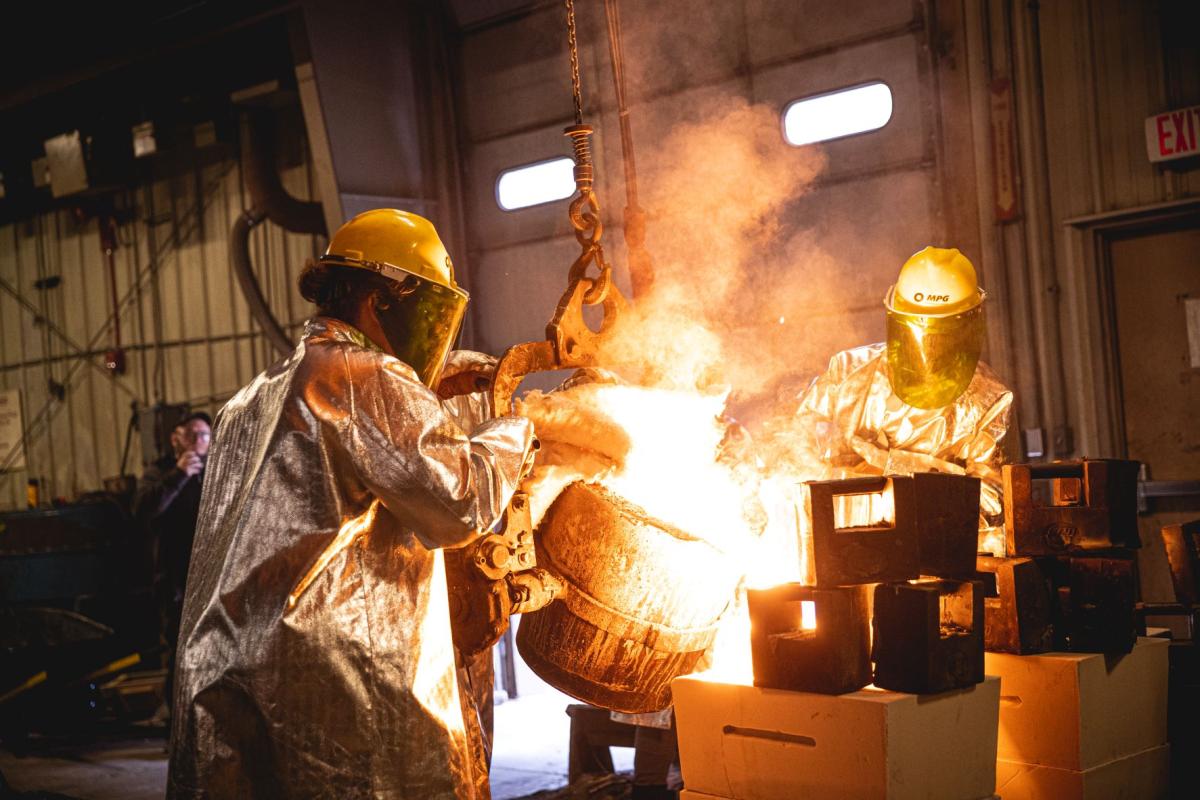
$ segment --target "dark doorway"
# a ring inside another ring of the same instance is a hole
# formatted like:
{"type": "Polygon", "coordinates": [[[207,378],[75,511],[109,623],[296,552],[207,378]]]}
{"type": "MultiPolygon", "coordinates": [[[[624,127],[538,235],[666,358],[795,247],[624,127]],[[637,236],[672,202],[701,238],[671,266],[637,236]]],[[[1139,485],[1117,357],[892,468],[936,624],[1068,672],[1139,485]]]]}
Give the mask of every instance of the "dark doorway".
{"type": "MultiPolygon", "coordinates": [[[[1200,316],[1200,225],[1193,219],[1188,226],[1178,224],[1156,230],[1135,232],[1110,239],[1109,248],[1116,351],[1119,357],[1119,392],[1127,457],[1144,462],[1151,487],[1177,481],[1200,482],[1200,316]]],[[[1173,592],[1161,559],[1160,529],[1164,525],[1200,517],[1200,495],[1149,498],[1140,524],[1145,550],[1142,593],[1145,600],[1173,602],[1173,592]]]]}

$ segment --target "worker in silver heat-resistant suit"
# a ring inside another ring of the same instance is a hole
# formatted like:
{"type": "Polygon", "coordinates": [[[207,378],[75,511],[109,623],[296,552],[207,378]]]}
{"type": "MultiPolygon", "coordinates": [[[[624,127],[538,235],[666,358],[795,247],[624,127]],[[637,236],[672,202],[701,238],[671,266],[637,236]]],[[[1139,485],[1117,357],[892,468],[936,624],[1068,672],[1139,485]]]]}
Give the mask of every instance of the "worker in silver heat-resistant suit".
{"type": "MultiPolygon", "coordinates": [[[[1001,443],[1008,427],[1013,395],[986,364],[979,361],[984,335],[984,291],[979,287],[974,265],[956,249],[927,247],[906,261],[885,300],[888,341],[839,352],[802,395],[794,417],[783,422],[788,445],[798,453],[796,461],[820,467],[803,476],[807,480],[932,471],[975,476],[981,478],[980,541],[1002,541],[995,527],[1002,524],[1001,443]]],[[[855,524],[871,524],[869,509],[855,524]]]]}
{"type": "Polygon", "coordinates": [[[336,232],[325,255],[301,276],[301,292],[320,307],[293,353],[258,376],[223,408],[209,458],[183,617],[172,729],[169,798],[487,798],[488,784],[477,731],[466,724],[456,676],[442,551],[465,544],[496,523],[532,457],[532,424],[521,418],[500,416],[465,432],[445,410],[438,396],[478,389],[477,359],[448,354],[463,315],[467,296],[455,285],[450,260],[431,223],[414,214],[382,209],[359,215],[336,232]]]}

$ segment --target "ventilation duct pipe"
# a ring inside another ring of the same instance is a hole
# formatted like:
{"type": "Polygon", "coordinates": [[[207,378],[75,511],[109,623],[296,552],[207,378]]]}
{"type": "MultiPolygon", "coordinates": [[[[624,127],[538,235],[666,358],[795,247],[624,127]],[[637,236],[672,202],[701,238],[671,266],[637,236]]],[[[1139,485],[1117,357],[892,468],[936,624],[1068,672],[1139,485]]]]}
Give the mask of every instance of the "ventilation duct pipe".
{"type": "Polygon", "coordinates": [[[255,108],[246,110],[242,119],[241,142],[241,157],[244,177],[251,206],[239,216],[232,229],[230,251],[232,268],[252,314],[262,328],[268,340],[282,356],[294,350],[294,344],[270,309],[252,266],[249,250],[249,238],[253,229],[266,219],[291,232],[305,234],[327,234],[321,203],[297,200],[285,191],[276,170],[272,118],[269,111],[255,108]]]}

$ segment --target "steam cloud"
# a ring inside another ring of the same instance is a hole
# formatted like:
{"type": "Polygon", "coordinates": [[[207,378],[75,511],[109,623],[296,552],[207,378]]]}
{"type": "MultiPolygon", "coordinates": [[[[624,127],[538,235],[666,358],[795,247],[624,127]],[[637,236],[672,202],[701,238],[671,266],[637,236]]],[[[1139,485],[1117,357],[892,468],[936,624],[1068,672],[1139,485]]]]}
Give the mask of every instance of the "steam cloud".
{"type": "Polygon", "coordinates": [[[647,246],[654,268],[655,287],[632,304],[603,355],[603,362],[640,374],[640,381],[670,389],[733,390],[735,403],[749,416],[787,412],[778,406],[792,400],[838,348],[857,333],[835,317],[810,321],[810,311],[837,307],[840,265],[816,245],[816,231],[828,220],[796,218],[792,204],[809,190],[826,164],[818,147],[792,148],[783,143],[776,109],[734,97],[709,98],[687,121],[677,123],[658,142],[637,143],[641,197],[648,214],[647,246]]]}

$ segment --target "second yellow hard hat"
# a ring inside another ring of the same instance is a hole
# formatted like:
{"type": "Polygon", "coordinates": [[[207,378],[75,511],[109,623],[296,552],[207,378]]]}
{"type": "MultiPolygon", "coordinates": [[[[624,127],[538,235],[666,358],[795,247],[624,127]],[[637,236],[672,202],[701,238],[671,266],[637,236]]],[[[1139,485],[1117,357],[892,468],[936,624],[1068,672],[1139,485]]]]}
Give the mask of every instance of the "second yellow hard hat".
{"type": "Polygon", "coordinates": [[[985,295],[979,286],[974,265],[957,249],[928,246],[911,256],[902,267],[895,284],[889,291],[885,303],[888,309],[896,313],[937,317],[961,314],[981,304],[985,295]]]}

